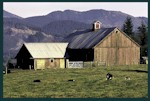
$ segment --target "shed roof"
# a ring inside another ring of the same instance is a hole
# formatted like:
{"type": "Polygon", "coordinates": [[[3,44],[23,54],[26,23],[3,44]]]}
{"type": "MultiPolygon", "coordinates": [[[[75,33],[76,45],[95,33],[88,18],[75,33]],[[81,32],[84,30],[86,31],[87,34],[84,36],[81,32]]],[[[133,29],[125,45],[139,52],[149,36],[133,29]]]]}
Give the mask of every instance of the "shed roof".
{"type": "Polygon", "coordinates": [[[66,37],[64,41],[67,42],[69,42],[68,48],[73,49],[87,49],[92,48],[97,44],[110,33],[117,27],[113,27],[111,28],[102,28],[96,31],[94,31],[91,29],[86,30],[82,31],[77,31],[73,33],[67,37],[66,37]]]}
{"type": "Polygon", "coordinates": [[[27,49],[33,58],[64,58],[64,57],[68,43],[24,43],[24,45],[27,49]]]}

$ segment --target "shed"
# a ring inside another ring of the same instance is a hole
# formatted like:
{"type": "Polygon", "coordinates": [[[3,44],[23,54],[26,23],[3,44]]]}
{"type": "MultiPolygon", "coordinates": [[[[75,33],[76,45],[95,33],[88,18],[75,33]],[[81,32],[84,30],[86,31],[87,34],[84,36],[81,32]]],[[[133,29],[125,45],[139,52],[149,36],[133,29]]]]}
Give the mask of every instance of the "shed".
{"type": "Polygon", "coordinates": [[[65,56],[66,48],[68,44],[69,43],[24,43],[20,50],[19,51],[15,58],[17,59],[17,66],[23,69],[36,69],[34,70],[38,69],[55,68],[65,68],[65,56]]]}
{"type": "MultiPolygon", "coordinates": [[[[116,27],[106,28],[99,27],[99,29],[93,30],[94,29],[89,29],[75,32],[66,37],[65,42],[69,42],[69,44],[67,48],[67,54],[70,61],[92,61],[98,63],[102,63],[108,65],[128,65],[139,64],[140,58],[140,45],[137,43],[132,39],[125,33],[116,27]]],[[[94,22],[94,27],[92,28],[96,27],[94,22]]],[[[97,22],[96,24],[98,24],[97,22]]]]}

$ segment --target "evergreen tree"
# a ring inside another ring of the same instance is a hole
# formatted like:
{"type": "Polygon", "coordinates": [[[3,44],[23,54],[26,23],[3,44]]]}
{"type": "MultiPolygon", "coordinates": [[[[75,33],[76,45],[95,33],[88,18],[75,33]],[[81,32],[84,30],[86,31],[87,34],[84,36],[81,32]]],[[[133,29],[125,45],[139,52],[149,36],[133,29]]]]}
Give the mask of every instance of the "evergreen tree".
{"type": "Polygon", "coordinates": [[[123,25],[123,30],[126,34],[132,38],[134,37],[133,26],[132,20],[131,17],[128,16],[125,21],[123,25]]]}
{"type": "Polygon", "coordinates": [[[143,21],[141,22],[141,26],[138,27],[138,32],[140,40],[141,50],[141,55],[143,56],[147,56],[148,48],[148,44],[147,46],[148,42],[148,35],[147,28],[143,21]]]}
{"type": "Polygon", "coordinates": [[[142,46],[146,44],[147,44],[147,28],[145,24],[143,22],[142,20],[141,24],[142,25],[138,27],[138,31],[141,43],[140,41],[140,45],[142,45],[142,46]]]}

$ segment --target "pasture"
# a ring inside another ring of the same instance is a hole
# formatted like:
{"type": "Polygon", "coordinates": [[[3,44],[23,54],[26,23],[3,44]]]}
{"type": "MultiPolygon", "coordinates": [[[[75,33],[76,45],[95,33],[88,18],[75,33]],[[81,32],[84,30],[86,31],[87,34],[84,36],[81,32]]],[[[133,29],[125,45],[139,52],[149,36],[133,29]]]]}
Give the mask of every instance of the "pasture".
{"type": "Polygon", "coordinates": [[[3,97],[6,98],[147,98],[148,96],[148,66],[146,65],[136,65],[132,66],[122,66],[102,67],[104,66],[98,67],[76,68],[68,69],[70,68],[64,69],[58,69],[36,70],[18,70],[16,69],[10,71],[12,72],[6,75],[3,75],[3,97]],[[108,72],[112,74],[113,74],[114,78],[111,80],[107,81],[106,79],[106,75],[108,72]],[[130,80],[125,80],[126,76],[130,77],[130,80]],[[42,82],[32,82],[37,79],[41,81],[42,82]],[[76,81],[67,81],[71,79],[73,79],[76,81]]]}

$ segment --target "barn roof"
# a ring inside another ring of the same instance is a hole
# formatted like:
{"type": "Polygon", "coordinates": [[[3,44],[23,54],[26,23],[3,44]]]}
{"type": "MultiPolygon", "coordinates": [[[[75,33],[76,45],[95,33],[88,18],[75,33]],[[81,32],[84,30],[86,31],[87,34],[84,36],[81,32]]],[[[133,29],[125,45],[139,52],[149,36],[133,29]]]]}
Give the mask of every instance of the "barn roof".
{"type": "Polygon", "coordinates": [[[34,58],[64,58],[65,52],[66,52],[66,48],[68,44],[69,43],[24,43],[24,45],[27,49],[31,55],[33,59],[34,58]]]}
{"type": "Polygon", "coordinates": [[[116,28],[120,31],[133,42],[138,46],[140,47],[141,46],[137,43],[126,34],[122,31],[116,27],[113,27],[109,28],[102,28],[96,31],[94,31],[91,29],[84,30],[80,31],[77,31],[73,33],[66,37],[64,41],[69,43],[68,46],[69,49],[85,49],[94,48],[94,46],[95,46],[100,42],[107,36],[115,29],[116,29],[116,28]]]}
{"type": "Polygon", "coordinates": [[[97,44],[104,38],[113,31],[116,27],[111,27],[113,28],[102,28],[96,31],[94,31],[91,29],[86,30],[82,31],[77,31],[73,33],[67,37],[66,37],[64,41],[67,42],[69,42],[68,48],[73,49],[85,49],[92,48],[97,44]]]}

